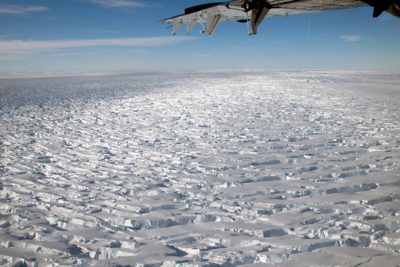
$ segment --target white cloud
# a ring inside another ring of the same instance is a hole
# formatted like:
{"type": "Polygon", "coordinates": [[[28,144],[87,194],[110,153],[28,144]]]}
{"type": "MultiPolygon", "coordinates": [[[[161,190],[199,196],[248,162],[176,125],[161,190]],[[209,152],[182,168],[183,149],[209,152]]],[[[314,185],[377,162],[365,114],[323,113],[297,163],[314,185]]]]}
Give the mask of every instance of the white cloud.
{"type": "Polygon", "coordinates": [[[91,0],[89,1],[107,7],[119,7],[134,8],[147,7],[147,5],[141,2],[133,0],[91,0]]]}
{"type": "Polygon", "coordinates": [[[166,45],[196,39],[195,37],[184,36],[176,37],[167,37],[164,36],[160,37],[132,38],[110,39],[93,39],[71,40],[50,40],[36,41],[16,40],[0,41],[0,54],[20,54],[40,52],[45,52],[51,50],[58,50],[70,48],[97,47],[146,47],[166,45]]]}
{"type": "Polygon", "coordinates": [[[346,42],[358,42],[362,40],[362,36],[358,35],[350,34],[352,35],[343,35],[339,36],[339,39],[342,40],[346,42]]]}
{"type": "Polygon", "coordinates": [[[48,10],[48,8],[43,6],[32,6],[16,5],[0,4],[0,14],[14,14],[18,15],[30,13],[35,12],[40,12],[48,10]]]}

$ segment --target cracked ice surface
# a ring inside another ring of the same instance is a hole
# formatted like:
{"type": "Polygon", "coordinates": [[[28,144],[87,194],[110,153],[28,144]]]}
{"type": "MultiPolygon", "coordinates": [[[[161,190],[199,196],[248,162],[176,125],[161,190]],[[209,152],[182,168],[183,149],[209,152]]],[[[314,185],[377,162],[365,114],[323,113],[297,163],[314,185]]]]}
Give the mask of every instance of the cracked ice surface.
{"type": "Polygon", "coordinates": [[[376,73],[326,72],[262,72],[256,73],[139,74],[96,77],[80,77],[0,80],[0,264],[79,265],[139,264],[157,266],[200,266],[270,264],[281,266],[394,266],[400,263],[400,76],[376,73]]]}

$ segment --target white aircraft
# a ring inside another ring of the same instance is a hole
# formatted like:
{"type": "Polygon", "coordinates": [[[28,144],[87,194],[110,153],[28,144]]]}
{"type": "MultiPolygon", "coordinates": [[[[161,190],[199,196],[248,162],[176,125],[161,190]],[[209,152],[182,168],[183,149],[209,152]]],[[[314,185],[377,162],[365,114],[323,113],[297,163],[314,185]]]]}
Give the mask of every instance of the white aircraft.
{"type": "Polygon", "coordinates": [[[175,35],[182,24],[186,24],[187,28],[187,33],[190,34],[196,24],[202,25],[202,32],[211,36],[220,21],[235,21],[248,24],[249,31],[249,35],[255,35],[259,26],[266,16],[280,16],[339,9],[358,7],[369,5],[373,8],[373,17],[378,17],[381,13],[385,11],[397,17],[400,17],[400,0],[234,0],[229,2],[209,3],[191,7],[185,10],[184,14],[161,20],[161,22],[172,24],[172,34],[175,35]]]}

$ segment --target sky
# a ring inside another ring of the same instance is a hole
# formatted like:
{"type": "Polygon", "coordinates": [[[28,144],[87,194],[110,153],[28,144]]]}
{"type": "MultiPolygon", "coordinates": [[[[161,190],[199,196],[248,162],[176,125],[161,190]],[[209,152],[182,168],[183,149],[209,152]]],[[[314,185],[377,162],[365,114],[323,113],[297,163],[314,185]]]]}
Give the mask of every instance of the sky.
{"type": "Polygon", "coordinates": [[[209,0],[6,0],[0,0],[0,72],[84,71],[89,70],[114,71],[119,70],[163,70],[172,71],[228,69],[323,69],[400,71],[400,19],[385,14],[378,18],[372,18],[372,10],[368,7],[282,17],[269,17],[262,23],[256,36],[248,36],[246,24],[234,23],[220,23],[211,38],[201,34],[199,25],[188,37],[183,26],[175,37],[166,24],[159,23],[161,19],[179,14],[187,7],[208,2],[209,0]]]}

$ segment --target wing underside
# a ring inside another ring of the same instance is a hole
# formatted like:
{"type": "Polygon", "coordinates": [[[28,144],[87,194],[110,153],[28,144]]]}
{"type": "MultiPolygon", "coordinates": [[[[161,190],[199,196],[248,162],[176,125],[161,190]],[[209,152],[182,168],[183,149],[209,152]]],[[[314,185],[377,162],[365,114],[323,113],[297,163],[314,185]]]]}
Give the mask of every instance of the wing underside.
{"type": "Polygon", "coordinates": [[[268,0],[269,5],[275,8],[283,8],[299,10],[321,11],[339,9],[347,8],[352,7],[357,7],[365,5],[364,1],[356,0],[340,0],[335,1],[319,0],[291,0],[286,1],[278,0],[268,0]]]}
{"type": "Polygon", "coordinates": [[[188,34],[190,34],[196,24],[202,25],[202,33],[212,35],[218,23],[222,21],[235,21],[247,23],[250,35],[256,34],[259,26],[266,16],[281,16],[324,11],[364,6],[369,5],[374,7],[374,18],[384,11],[386,11],[398,17],[400,13],[400,0],[234,0],[229,2],[209,3],[187,8],[184,14],[162,20],[161,22],[172,24],[172,31],[174,36],[182,24],[186,25],[188,34]]]}

